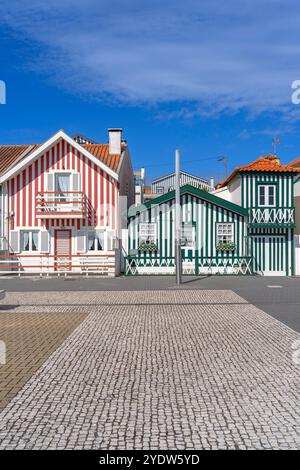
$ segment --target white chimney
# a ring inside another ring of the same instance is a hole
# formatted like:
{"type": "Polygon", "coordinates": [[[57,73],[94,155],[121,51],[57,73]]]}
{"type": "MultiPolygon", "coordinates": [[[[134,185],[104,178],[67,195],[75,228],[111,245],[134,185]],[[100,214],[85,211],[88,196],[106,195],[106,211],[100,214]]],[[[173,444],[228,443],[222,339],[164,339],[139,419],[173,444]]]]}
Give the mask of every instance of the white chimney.
{"type": "Polygon", "coordinates": [[[110,128],[109,130],[108,128],[109,140],[109,154],[115,154],[120,155],[121,153],[121,143],[122,129],[120,128],[110,128]]]}
{"type": "Polygon", "coordinates": [[[215,186],[214,179],[214,177],[211,177],[210,180],[210,186],[213,187],[215,186]]]}

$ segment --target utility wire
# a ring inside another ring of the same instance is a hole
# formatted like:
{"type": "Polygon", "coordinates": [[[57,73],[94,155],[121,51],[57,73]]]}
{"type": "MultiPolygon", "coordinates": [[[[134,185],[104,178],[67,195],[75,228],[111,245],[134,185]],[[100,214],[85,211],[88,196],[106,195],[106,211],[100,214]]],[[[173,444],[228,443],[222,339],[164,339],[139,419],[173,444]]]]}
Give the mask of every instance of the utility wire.
{"type": "MultiPolygon", "coordinates": [[[[206,161],[210,160],[213,161],[217,161],[218,157],[214,158],[210,158],[212,157],[208,158],[199,159],[189,160],[181,160],[182,163],[189,163],[202,161],[206,161]]],[[[173,166],[173,162],[169,162],[171,163],[156,164],[152,165],[145,165],[143,166],[147,168],[152,167],[156,167],[169,166],[173,166]]],[[[144,164],[140,164],[138,165],[142,165],[144,164]]]]}

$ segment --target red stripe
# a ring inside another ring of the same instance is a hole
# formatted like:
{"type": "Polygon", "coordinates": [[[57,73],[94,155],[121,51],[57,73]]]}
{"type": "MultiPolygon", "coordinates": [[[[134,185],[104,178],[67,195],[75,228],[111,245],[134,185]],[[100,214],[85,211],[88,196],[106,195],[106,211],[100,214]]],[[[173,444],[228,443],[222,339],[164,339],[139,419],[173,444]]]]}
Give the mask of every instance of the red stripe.
{"type": "Polygon", "coordinates": [[[89,221],[89,225],[92,225],[92,214],[94,209],[93,205],[92,194],[92,168],[90,159],[88,159],[88,196],[90,207],[89,221]]]}
{"type": "Polygon", "coordinates": [[[19,228],[20,224],[20,175],[21,174],[17,175],[17,180],[16,178],[17,184],[17,190],[16,207],[16,214],[17,218],[16,219],[16,223],[19,228]]]}
{"type": "Polygon", "coordinates": [[[71,148],[70,144],[68,144],[68,169],[72,169],[72,152],[71,154],[72,146],[71,148]]]}
{"type": "Polygon", "coordinates": [[[11,230],[15,229],[14,228],[14,221],[15,215],[14,215],[15,206],[15,202],[14,185],[14,177],[10,182],[10,191],[11,207],[11,211],[13,214],[12,214],[10,219],[11,223],[11,230]]]}
{"type": "Polygon", "coordinates": [[[62,157],[62,146],[63,142],[61,141],[60,140],[59,147],[59,152],[58,165],[58,169],[61,169],[62,157]]]}
{"type": "MultiPolygon", "coordinates": [[[[36,160],[35,163],[35,179],[34,186],[35,202],[37,197],[38,191],[38,160],[36,160]]],[[[36,226],[38,225],[38,221],[35,213],[34,221],[34,225],[36,226]]]]}
{"type": "Polygon", "coordinates": [[[109,208],[110,200],[110,186],[109,177],[110,176],[106,175],[106,203],[107,221],[107,226],[110,226],[110,212],[109,208]]]}
{"type": "Polygon", "coordinates": [[[97,191],[98,184],[97,186],[98,178],[98,169],[95,165],[94,167],[94,222],[97,227],[98,223],[98,216],[97,218],[98,210],[98,189],[97,191]]]}
{"type": "Polygon", "coordinates": [[[72,169],[75,170],[75,152],[73,146],[72,149],[72,169]]]}
{"type": "Polygon", "coordinates": [[[113,213],[112,227],[115,228],[115,209],[116,211],[115,206],[115,183],[113,180],[112,187],[112,215],[113,213]]]}
{"type": "Polygon", "coordinates": [[[25,169],[22,173],[22,199],[23,203],[22,212],[22,225],[25,226],[26,226],[26,171],[25,169]]]}
{"type": "Polygon", "coordinates": [[[28,183],[29,199],[28,216],[29,221],[28,219],[29,226],[32,226],[32,165],[30,165],[29,168],[29,185],[28,183]]]}
{"type": "MultiPolygon", "coordinates": [[[[82,170],[83,178],[83,193],[86,194],[86,184],[85,180],[86,174],[85,159],[86,158],[81,155],[80,157],[83,163],[83,172],[82,170]]],[[[83,225],[85,226],[87,225],[87,221],[85,220],[83,225]]],[[[89,206],[89,201],[87,200],[88,208],[89,206]]],[[[87,211],[87,215],[89,212],[89,208],[87,211]]]]}
{"type": "Polygon", "coordinates": [[[102,168],[100,171],[100,202],[99,200],[100,206],[100,225],[103,225],[104,211],[104,174],[102,168]]]}
{"type": "Polygon", "coordinates": [[[44,156],[42,156],[41,159],[41,192],[45,191],[44,190],[44,156]]]}

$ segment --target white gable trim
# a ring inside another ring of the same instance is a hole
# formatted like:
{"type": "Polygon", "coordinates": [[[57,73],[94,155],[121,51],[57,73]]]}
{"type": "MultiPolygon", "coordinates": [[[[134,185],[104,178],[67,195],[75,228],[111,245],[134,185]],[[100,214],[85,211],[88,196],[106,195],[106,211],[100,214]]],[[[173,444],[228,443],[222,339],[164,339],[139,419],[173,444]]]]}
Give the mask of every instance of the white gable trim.
{"type": "Polygon", "coordinates": [[[64,131],[60,130],[37,149],[21,161],[12,167],[5,173],[0,177],[0,184],[9,179],[13,176],[21,171],[25,167],[30,163],[41,155],[45,153],[52,145],[62,140],[64,140],[71,145],[76,149],[82,154],[88,158],[95,164],[116,180],[118,180],[118,174],[112,170],[102,162],[95,157],[89,152],[67,135],[64,131]]]}

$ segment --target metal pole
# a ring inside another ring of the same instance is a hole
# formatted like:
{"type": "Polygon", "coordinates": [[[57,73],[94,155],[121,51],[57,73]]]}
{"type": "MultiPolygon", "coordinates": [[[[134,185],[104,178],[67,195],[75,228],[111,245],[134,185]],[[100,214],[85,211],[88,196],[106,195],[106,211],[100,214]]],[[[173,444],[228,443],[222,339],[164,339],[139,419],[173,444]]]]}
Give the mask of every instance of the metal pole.
{"type": "Polygon", "coordinates": [[[180,154],[179,150],[176,150],[175,155],[175,255],[176,277],[176,284],[179,285],[181,284],[181,217],[180,194],[180,154]]]}

